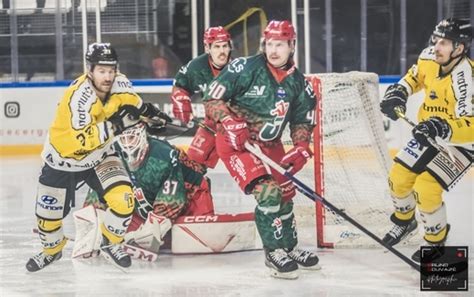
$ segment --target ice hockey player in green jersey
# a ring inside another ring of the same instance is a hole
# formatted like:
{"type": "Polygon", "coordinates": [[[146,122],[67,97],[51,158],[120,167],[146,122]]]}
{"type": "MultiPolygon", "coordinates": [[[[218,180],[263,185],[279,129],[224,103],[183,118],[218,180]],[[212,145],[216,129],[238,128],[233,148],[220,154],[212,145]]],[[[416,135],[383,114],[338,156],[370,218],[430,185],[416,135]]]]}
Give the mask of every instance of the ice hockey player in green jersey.
{"type": "MultiPolygon", "coordinates": [[[[147,135],[146,124],[140,123],[125,130],[119,137],[118,142],[122,156],[128,168],[133,185],[135,200],[135,209],[132,220],[127,232],[135,231],[147,218],[149,212],[170,219],[172,223],[179,215],[214,215],[214,208],[208,180],[204,175],[205,168],[198,163],[189,159],[184,151],[179,150],[166,141],[147,135]]],[[[90,191],[86,198],[85,205],[94,205],[100,207],[102,201],[95,192],[90,191]]]]}
{"type": "MultiPolygon", "coordinates": [[[[191,120],[193,116],[191,102],[191,97],[195,94],[199,94],[202,96],[210,83],[221,71],[228,63],[231,58],[232,44],[231,37],[227,30],[220,26],[208,28],[204,33],[203,40],[205,53],[195,58],[185,65],[181,67],[175,77],[175,81],[172,90],[171,99],[173,106],[173,115],[182,122],[186,124],[191,120]]],[[[202,128],[198,128],[187,152],[188,156],[192,159],[210,168],[214,168],[219,160],[215,150],[215,146],[214,135],[202,128]]],[[[207,118],[203,122],[211,128],[215,129],[214,123],[211,119],[207,118]]]]}
{"type": "Polygon", "coordinates": [[[300,249],[297,245],[297,234],[292,199],[295,194],[295,187],[287,178],[266,167],[256,156],[245,150],[245,142],[260,146],[261,150],[273,160],[287,167],[292,174],[297,173],[311,157],[310,142],[315,122],[315,110],[316,100],[312,85],[296,67],[292,58],[295,48],[296,33],[292,24],[288,21],[271,21],[264,31],[262,42],[262,53],[255,56],[239,58],[232,61],[209,86],[204,97],[206,114],[217,123],[216,148],[219,157],[224,163],[232,177],[246,194],[253,194],[257,202],[255,210],[255,220],[264,248],[266,266],[270,268],[271,276],[282,278],[293,279],[298,277],[298,268],[319,270],[319,259],[314,253],[300,249]],[[288,123],[290,128],[293,148],[286,152],[281,141],[281,134],[288,123]]]}

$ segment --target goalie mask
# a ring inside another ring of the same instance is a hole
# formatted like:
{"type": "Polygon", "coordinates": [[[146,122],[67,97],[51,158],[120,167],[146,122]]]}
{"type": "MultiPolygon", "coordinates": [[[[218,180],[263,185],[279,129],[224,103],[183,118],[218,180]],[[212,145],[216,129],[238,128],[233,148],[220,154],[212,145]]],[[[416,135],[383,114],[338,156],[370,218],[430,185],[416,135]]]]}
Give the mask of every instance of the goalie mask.
{"type": "Polygon", "coordinates": [[[120,134],[118,143],[122,151],[123,156],[129,167],[132,171],[138,169],[141,165],[145,159],[149,149],[149,144],[147,138],[146,128],[146,124],[142,123],[137,124],[125,130],[120,134]]]}

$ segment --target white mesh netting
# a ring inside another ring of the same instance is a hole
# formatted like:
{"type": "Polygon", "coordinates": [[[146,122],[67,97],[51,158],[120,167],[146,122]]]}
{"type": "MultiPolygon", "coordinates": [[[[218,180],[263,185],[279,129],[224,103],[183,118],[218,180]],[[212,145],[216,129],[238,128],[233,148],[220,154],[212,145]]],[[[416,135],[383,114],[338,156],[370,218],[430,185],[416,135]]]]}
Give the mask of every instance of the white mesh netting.
{"type": "MultiPolygon", "coordinates": [[[[376,235],[382,237],[390,227],[389,217],[392,211],[392,206],[387,181],[388,170],[390,162],[383,126],[382,117],[379,110],[378,76],[372,73],[351,72],[340,74],[334,73],[314,75],[321,79],[322,87],[322,116],[320,121],[323,136],[322,157],[315,154],[315,158],[320,158],[322,162],[322,171],[323,197],[376,235]]],[[[327,208],[323,206],[322,229],[318,231],[319,243],[332,245],[336,247],[377,246],[379,245],[359,230],[327,208]]],[[[294,199],[301,244],[314,244],[316,240],[315,208],[313,202],[300,193],[294,199]]],[[[315,189],[315,177],[320,177],[311,161],[296,177],[311,187],[315,189]]],[[[288,132],[283,137],[285,144],[291,144],[288,132]]],[[[318,138],[314,142],[315,147],[319,146],[318,138]]]]}

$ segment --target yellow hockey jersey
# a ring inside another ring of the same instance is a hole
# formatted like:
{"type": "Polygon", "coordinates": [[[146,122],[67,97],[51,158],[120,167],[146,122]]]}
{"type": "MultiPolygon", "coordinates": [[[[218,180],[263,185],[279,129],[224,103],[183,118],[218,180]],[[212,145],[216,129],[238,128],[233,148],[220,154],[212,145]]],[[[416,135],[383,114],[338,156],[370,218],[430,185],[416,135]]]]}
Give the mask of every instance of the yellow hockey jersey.
{"type": "Polygon", "coordinates": [[[113,132],[111,123],[106,120],[114,114],[122,105],[133,105],[140,109],[143,103],[141,98],[135,93],[129,80],[122,74],[117,75],[111,88],[110,95],[105,102],[99,98],[86,74],[84,74],[74,81],[67,89],[57,108],[55,118],[49,130],[42,153],[42,158],[47,164],[56,169],[66,171],[82,171],[93,167],[100,163],[106,156],[114,152],[112,144],[113,132]]]}
{"type": "Polygon", "coordinates": [[[418,121],[420,122],[435,116],[445,119],[450,125],[452,132],[451,138],[448,141],[459,146],[472,150],[474,146],[474,109],[473,86],[473,61],[466,56],[452,69],[450,73],[440,76],[440,70],[441,66],[435,62],[434,47],[431,46],[425,49],[420,55],[417,62],[399,82],[406,87],[410,95],[424,89],[425,95],[418,112],[418,121]]]}

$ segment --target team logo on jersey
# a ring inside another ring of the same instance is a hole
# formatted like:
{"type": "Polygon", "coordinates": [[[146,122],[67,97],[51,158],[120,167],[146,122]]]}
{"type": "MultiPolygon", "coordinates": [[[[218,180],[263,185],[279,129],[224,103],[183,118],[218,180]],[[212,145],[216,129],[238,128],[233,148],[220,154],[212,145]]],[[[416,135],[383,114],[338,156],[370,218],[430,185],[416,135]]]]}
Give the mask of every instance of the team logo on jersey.
{"type": "Polygon", "coordinates": [[[437,96],[435,91],[433,90],[432,90],[429,95],[430,99],[432,99],[433,100],[438,98],[438,96],[437,96]]]}
{"type": "Polygon", "coordinates": [[[245,67],[247,60],[247,58],[243,57],[242,57],[232,61],[227,67],[228,71],[231,73],[240,73],[245,67]]]}
{"type": "Polygon", "coordinates": [[[199,93],[200,92],[204,93],[205,92],[207,88],[207,84],[205,83],[203,84],[198,84],[198,86],[200,90],[195,91],[195,93],[199,93]]]}
{"type": "Polygon", "coordinates": [[[286,91],[281,87],[279,87],[277,91],[277,93],[276,93],[278,98],[282,98],[286,97],[286,91]]]}
{"type": "Polygon", "coordinates": [[[263,141],[270,141],[275,139],[279,135],[284,123],[287,113],[289,109],[289,103],[282,100],[275,103],[275,108],[270,111],[270,113],[273,117],[273,121],[265,123],[265,124],[260,131],[259,138],[263,141]]]}
{"type": "Polygon", "coordinates": [[[253,86],[253,88],[247,92],[246,91],[245,96],[252,97],[258,97],[263,96],[266,88],[266,86],[253,86]]]}

